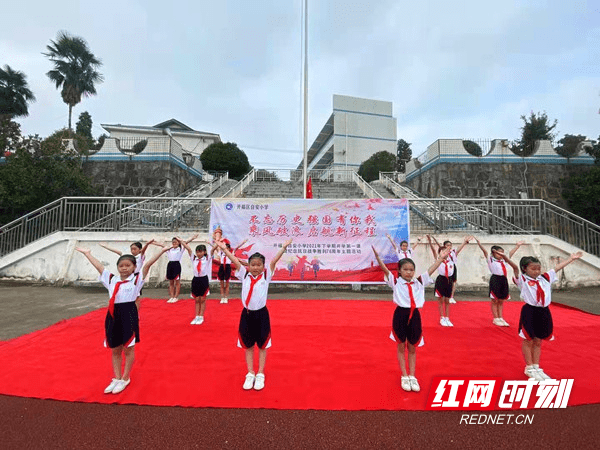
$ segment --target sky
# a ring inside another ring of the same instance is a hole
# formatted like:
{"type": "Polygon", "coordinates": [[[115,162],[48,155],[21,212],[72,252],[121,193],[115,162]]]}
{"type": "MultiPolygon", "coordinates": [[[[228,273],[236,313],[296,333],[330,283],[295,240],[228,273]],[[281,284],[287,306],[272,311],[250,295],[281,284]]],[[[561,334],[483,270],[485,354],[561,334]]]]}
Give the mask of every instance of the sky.
{"type": "MultiPolygon", "coordinates": [[[[425,0],[419,2],[338,0],[308,0],[308,83],[309,147],[332,112],[332,96],[336,94],[390,101],[398,124],[397,136],[411,143],[414,157],[439,138],[519,139],[523,115],[545,111],[550,119],[557,119],[558,138],[566,134],[581,134],[597,140],[600,133],[600,0],[532,0],[500,2],[425,0]]],[[[46,136],[68,124],[68,107],[46,75],[52,64],[41,54],[61,29],[85,39],[93,53],[102,60],[104,83],[97,85],[97,95],[85,98],[73,110],[73,125],[82,111],[91,113],[95,138],[104,132],[100,124],[154,125],[174,117],[195,130],[218,133],[224,142],[236,142],[256,168],[294,169],[302,160],[302,0],[233,0],[184,2],[130,1],[77,2],[58,0],[51,2],[25,0],[3,4],[0,34],[0,64],[24,72],[37,100],[29,106],[30,116],[18,120],[24,134],[46,136]]]]}

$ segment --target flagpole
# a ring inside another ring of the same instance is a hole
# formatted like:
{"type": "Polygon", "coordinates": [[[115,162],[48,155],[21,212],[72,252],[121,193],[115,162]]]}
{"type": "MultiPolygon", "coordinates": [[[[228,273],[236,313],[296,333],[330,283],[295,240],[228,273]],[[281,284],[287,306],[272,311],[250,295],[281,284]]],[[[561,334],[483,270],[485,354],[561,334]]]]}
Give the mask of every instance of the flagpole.
{"type": "Polygon", "coordinates": [[[307,97],[308,89],[308,57],[307,59],[308,51],[308,0],[304,0],[304,56],[303,79],[304,90],[303,91],[303,119],[304,123],[303,138],[303,179],[304,193],[303,198],[307,199],[307,155],[308,147],[307,149],[308,140],[308,95],[307,97]]]}

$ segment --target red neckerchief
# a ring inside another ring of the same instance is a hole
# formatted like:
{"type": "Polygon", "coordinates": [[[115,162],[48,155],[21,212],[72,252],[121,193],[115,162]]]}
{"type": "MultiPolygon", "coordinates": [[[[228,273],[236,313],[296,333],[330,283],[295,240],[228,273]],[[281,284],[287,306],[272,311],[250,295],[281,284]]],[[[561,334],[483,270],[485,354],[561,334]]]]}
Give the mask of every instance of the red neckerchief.
{"type": "Polygon", "coordinates": [[[446,258],[443,262],[445,270],[445,275],[448,279],[449,275],[449,273],[448,264],[452,261],[448,261],[446,258]]]}
{"type": "Polygon", "coordinates": [[[202,263],[202,259],[200,258],[198,258],[198,263],[196,269],[197,267],[198,276],[201,276],[202,263]]]}
{"type": "Polygon", "coordinates": [[[257,277],[255,278],[254,279],[250,273],[250,286],[247,297],[246,296],[246,300],[245,304],[243,301],[244,308],[248,310],[249,302],[251,299],[254,287],[254,286],[262,277],[264,273],[264,272],[257,277]]]}
{"type": "Polygon", "coordinates": [[[416,308],[416,304],[413,293],[412,287],[413,281],[405,283],[408,289],[408,291],[410,299],[410,310],[409,321],[411,320],[413,313],[416,308]]]}

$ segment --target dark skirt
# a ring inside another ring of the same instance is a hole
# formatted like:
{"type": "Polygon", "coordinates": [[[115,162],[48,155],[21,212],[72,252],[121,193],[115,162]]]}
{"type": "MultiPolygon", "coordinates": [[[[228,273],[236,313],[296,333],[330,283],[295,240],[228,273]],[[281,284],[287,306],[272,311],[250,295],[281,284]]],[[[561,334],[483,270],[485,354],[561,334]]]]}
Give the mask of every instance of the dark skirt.
{"type": "Polygon", "coordinates": [[[549,307],[536,307],[526,303],[523,305],[520,316],[519,327],[519,332],[525,339],[530,340],[534,338],[543,339],[551,339],[553,335],[553,322],[551,313],[549,307]]]}
{"type": "Polygon", "coordinates": [[[218,273],[218,279],[222,281],[228,281],[231,277],[231,265],[229,264],[222,264],[219,266],[218,273]]]}
{"type": "Polygon", "coordinates": [[[452,276],[446,277],[442,275],[438,275],[435,282],[435,297],[443,297],[450,298],[452,295],[452,290],[453,282],[452,276]]]}
{"type": "Polygon", "coordinates": [[[105,320],[105,334],[107,347],[111,348],[115,348],[121,345],[129,346],[134,339],[137,344],[140,341],[139,336],[139,322],[138,311],[135,302],[128,302],[124,303],[116,303],[114,306],[114,318],[108,311],[105,320]]]}
{"type": "Polygon", "coordinates": [[[179,261],[169,261],[167,267],[167,273],[166,278],[169,280],[179,280],[181,273],[181,265],[179,261]]]}
{"type": "Polygon", "coordinates": [[[410,308],[406,308],[397,306],[394,312],[392,327],[396,342],[400,342],[404,343],[407,339],[410,344],[417,345],[421,339],[422,331],[422,324],[419,309],[415,309],[412,316],[409,321],[410,312],[410,308]]]}
{"type": "Polygon", "coordinates": [[[256,311],[249,310],[244,308],[241,314],[239,326],[239,341],[242,347],[246,349],[250,348],[257,344],[260,349],[264,349],[270,344],[271,334],[270,317],[266,306],[256,311]]]}
{"type": "Polygon", "coordinates": [[[504,276],[498,275],[492,275],[489,282],[489,294],[490,298],[497,300],[506,300],[510,299],[508,279],[504,276]]]}
{"type": "Polygon", "coordinates": [[[209,283],[208,276],[204,276],[200,277],[193,277],[191,286],[191,290],[192,296],[196,298],[198,297],[202,297],[208,294],[209,290],[209,283]]]}

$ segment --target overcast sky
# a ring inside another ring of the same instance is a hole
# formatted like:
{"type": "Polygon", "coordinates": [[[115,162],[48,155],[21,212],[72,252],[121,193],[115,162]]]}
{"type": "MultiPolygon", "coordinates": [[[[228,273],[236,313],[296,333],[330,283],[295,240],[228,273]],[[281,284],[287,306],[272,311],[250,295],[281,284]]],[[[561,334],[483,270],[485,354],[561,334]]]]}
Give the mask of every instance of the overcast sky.
{"type": "MultiPolygon", "coordinates": [[[[600,0],[447,1],[423,0],[419,2],[336,0],[309,0],[309,145],[331,113],[333,93],[393,102],[399,137],[411,143],[416,156],[438,138],[519,138],[520,115],[543,111],[558,122],[559,135],[582,134],[596,140],[600,134],[600,0]]],[[[68,108],[45,74],[52,67],[42,53],[60,29],[84,38],[103,63],[105,82],[97,86],[98,95],[84,100],[73,109],[73,124],[83,110],[92,114],[95,138],[104,131],[99,124],[154,125],[173,117],[197,130],[218,133],[223,141],[236,142],[247,154],[252,165],[259,168],[296,168],[302,157],[301,42],[301,0],[244,0],[199,1],[189,5],[154,0],[89,2],[25,1],[3,2],[0,33],[0,63],[24,72],[37,100],[30,107],[30,116],[19,120],[24,133],[45,136],[67,124],[68,108]]]]}

